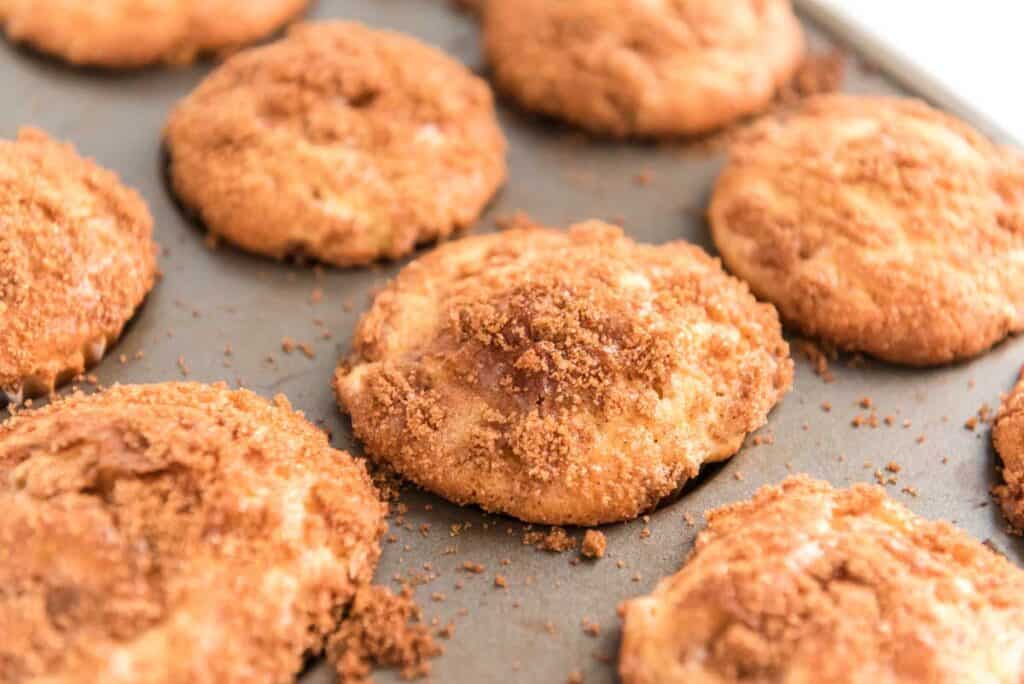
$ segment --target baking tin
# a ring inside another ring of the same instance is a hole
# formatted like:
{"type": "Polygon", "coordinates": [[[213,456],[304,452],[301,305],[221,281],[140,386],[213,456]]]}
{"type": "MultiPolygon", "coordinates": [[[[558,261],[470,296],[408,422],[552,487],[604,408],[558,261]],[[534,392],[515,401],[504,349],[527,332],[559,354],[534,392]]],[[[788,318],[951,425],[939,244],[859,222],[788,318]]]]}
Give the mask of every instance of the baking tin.
{"type": "MultiPolygon", "coordinates": [[[[704,510],[748,497],[759,485],[778,482],[792,472],[806,472],[839,485],[875,480],[875,471],[894,461],[902,467],[890,495],[926,517],[948,519],[1021,563],[1022,540],[1008,535],[988,492],[998,476],[987,428],[968,431],[963,424],[984,402],[996,407],[1000,393],[1010,388],[1024,359],[1024,340],[1012,339],[973,362],[929,370],[904,369],[870,361],[852,367],[842,361],[831,364],[835,381],[826,384],[798,354],[794,390],[770,416],[765,443],[747,446],[727,464],[710,468],[679,496],[643,520],[601,528],[609,539],[609,554],[601,561],[573,564],[577,554],[546,554],[522,543],[525,526],[506,518],[448,504],[433,495],[411,490],[402,495],[405,526],[391,522],[396,541],[385,545],[377,580],[434,578],[416,588],[426,619],[456,625],[444,655],[433,661],[434,682],[562,682],[575,670],[589,683],[614,681],[619,629],[616,606],[624,599],[650,591],[658,579],[677,570],[691,548],[704,510]],[[895,426],[852,427],[862,397],[870,397],[880,417],[895,415],[895,426]],[[481,575],[459,570],[466,561],[487,566],[481,575]],[[598,637],[583,633],[583,619],[600,624],[598,637]],[[508,588],[495,587],[495,574],[504,575],[508,588]]],[[[164,277],[118,344],[94,371],[104,385],[183,379],[240,383],[263,395],[286,394],[297,408],[332,431],[335,446],[360,453],[349,424],[337,411],[329,382],[337,358],[346,352],[353,327],[375,288],[397,272],[402,263],[346,271],[275,263],[228,247],[207,248],[202,230],[178,209],[166,183],[160,133],[170,107],[197,84],[212,65],[121,74],[75,68],[0,42],[0,136],[11,137],[23,123],[39,126],[115,171],[145,196],[155,216],[164,277]],[[312,344],[316,358],[281,351],[283,337],[312,344]]],[[[500,103],[500,117],[509,140],[510,180],[476,230],[493,230],[494,218],[521,209],[543,222],[558,226],[591,217],[621,220],[629,234],[642,241],[690,240],[714,252],[702,213],[724,156],[701,145],[662,145],[597,141],[500,103]]],[[[442,0],[321,0],[311,14],[315,18],[343,17],[409,33],[442,48],[482,72],[475,22],[442,0]]],[[[853,59],[848,66],[846,91],[867,93],[903,93],[908,80],[895,81],[853,59]]],[[[300,679],[305,684],[328,684],[334,677],[322,663],[312,662],[300,679]]],[[[822,50],[845,36],[808,25],[815,46],[822,50]]],[[[397,681],[395,673],[377,673],[378,682],[397,681]]]]}

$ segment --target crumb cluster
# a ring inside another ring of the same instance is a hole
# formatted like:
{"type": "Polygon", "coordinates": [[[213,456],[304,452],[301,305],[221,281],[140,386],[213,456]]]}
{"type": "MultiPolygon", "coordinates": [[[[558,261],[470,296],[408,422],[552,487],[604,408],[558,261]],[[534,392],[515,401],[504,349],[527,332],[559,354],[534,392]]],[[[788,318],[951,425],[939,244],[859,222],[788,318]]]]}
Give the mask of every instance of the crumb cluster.
{"type": "Polygon", "coordinates": [[[430,659],[442,653],[443,649],[434,639],[428,627],[422,623],[422,614],[412,597],[412,589],[406,585],[398,595],[384,587],[367,585],[358,591],[341,620],[339,630],[329,638],[326,650],[329,659],[333,662],[341,684],[357,684],[369,682],[374,667],[397,668],[404,679],[411,679],[425,676],[430,674],[430,659]]]}

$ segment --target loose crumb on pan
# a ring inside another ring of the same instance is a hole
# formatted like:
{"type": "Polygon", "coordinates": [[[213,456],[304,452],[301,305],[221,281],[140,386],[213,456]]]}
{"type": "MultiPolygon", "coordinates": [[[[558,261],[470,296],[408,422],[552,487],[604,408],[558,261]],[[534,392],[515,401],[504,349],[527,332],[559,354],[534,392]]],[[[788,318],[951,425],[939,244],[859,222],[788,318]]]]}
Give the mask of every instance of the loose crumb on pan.
{"type": "Polygon", "coordinates": [[[523,545],[532,545],[541,550],[557,553],[568,551],[575,549],[578,543],[576,539],[569,535],[564,528],[558,527],[552,527],[547,534],[539,531],[528,531],[524,533],[522,541],[523,545]]]}
{"type": "Polygon", "coordinates": [[[368,472],[382,499],[388,502],[396,502],[400,495],[406,485],[406,481],[392,469],[384,464],[380,464],[367,460],[366,464],[368,472]]]}
{"type": "Polygon", "coordinates": [[[412,679],[427,676],[431,668],[430,659],[444,652],[426,625],[422,624],[422,612],[413,599],[412,588],[406,585],[398,595],[394,594],[386,587],[373,585],[361,588],[357,593],[337,632],[329,639],[326,650],[328,657],[335,667],[341,684],[358,684],[372,681],[370,675],[374,667],[397,668],[403,678],[412,679]]]}
{"type": "Polygon", "coordinates": [[[793,347],[812,364],[814,371],[824,382],[829,383],[833,382],[835,378],[830,370],[829,361],[835,359],[837,355],[834,350],[825,350],[817,343],[813,341],[805,339],[794,340],[793,347]]]}
{"type": "Polygon", "coordinates": [[[598,559],[603,557],[606,551],[607,545],[607,540],[605,536],[602,532],[595,530],[588,530],[584,537],[581,549],[581,553],[585,558],[598,559]]]}

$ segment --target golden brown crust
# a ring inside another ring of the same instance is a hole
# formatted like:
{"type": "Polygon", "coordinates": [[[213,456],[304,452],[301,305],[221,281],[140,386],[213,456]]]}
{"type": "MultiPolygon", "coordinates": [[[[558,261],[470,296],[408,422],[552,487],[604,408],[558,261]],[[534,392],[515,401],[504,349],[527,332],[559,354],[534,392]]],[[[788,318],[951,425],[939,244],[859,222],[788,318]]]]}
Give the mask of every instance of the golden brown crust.
{"type": "Polygon", "coordinates": [[[1011,393],[1004,398],[992,430],[993,445],[1002,460],[1004,484],[995,488],[994,492],[1001,505],[1006,518],[1017,531],[1024,530],[1024,373],[1022,377],[1011,393]]]}
{"type": "Polygon", "coordinates": [[[505,140],[497,123],[490,88],[463,66],[442,53],[411,38],[350,23],[324,22],[296,26],[283,41],[236,55],[219,68],[174,111],[166,130],[174,189],[186,205],[197,210],[209,229],[246,249],[277,258],[300,253],[338,266],[364,264],[382,257],[397,258],[411,252],[417,244],[442,238],[473,223],[505,178],[505,140]]]}
{"type": "Polygon", "coordinates": [[[751,501],[720,508],[708,514],[708,524],[683,570],[661,582],[652,594],[625,603],[620,671],[624,684],[768,684],[786,682],[881,683],[888,684],[982,682],[1017,684],[1024,679],[1024,572],[948,523],[923,520],[889,498],[881,488],[864,485],[839,490],[805,476],[795,476],[776,486],[763,487],[751,501]]]}
{"type": "Polygon", "coordinates": [[[117,68],[134,68],[162,62],[178,64],[192,62],[199,54],[228,52],[268,36],[298,16],[310,4],[308,0],[90,0],[0,0],[0,20],[12,40],[29,44],[42,51],[61,57],[72,64],[117,68]]]}
{"type": "Polygon", "coordinates": [[[291,681],[307,649],[317,650],[335,623],[335,608],[351,599],[358,586],[370,580],[380,552],[378,541],[384,510],[362,466],[345,454],[331,449],[324,435],[279,397],[272,404],[247,391],[229,391],[223,385],[171,384],[116,387],[100,395],[74,397],[34,412],[23,412],[0,428],[0,681],[67,683],[272,683],[291,681]]]}
{"type": "Polygon", "coordinates": [[[638,245],[607,224],[592,221],[563,232],[534,226],[457,241],[411,263],[380,293],[356,330],[353,356],[339,368],[335,381],[340,403],[369,453],[415,482],[457,503],[471,503],[536,523],[590,525],[635,517],[695,475],[703,463],[727,458],[738,450],[745,435],[765,423],[768,412],[792,384],[792,363],[773,307],[759,303],[699,247],[680,242],[660,246],[638,245]]]}
{"type": "Polygon", "coordinates": [[[72,146],[56,143],[39,130],[23,128],[16,141],[0,141],[0,340],[0,402],[46,393],[100,358],[153,286],[156,275],[155,245],[152,240],[152,217],[140,195],[122,185],[116,175],[77,155],[72,146]]]}
{"type": "Polygon", "coordinates": [[[804,52],[804,36],[788,0],[578,0],[555,2],[548,0],[498,0],[484,5],[484,44],[498,87],[529,109],[561,118],[595,132],[617,136],[667,136],[705,132],[764,109],[798,68],[804,52]]]}
{"type": "Polygon", "coordinates": [[[710,205],[711,233],[728,269],[748,281],[757,295],[776,304],[783,318],[804,332],[844,349],[863,351],[892,362],[914,365],[940,364],[980,354],[1012,332],[1024,330],[1024,157],[993,145],[965,124],[916,101],[879,97],[827,96],[812,99],[790,119],[764,122],[732,149],[731,160],[719,180],[710,205]]]}

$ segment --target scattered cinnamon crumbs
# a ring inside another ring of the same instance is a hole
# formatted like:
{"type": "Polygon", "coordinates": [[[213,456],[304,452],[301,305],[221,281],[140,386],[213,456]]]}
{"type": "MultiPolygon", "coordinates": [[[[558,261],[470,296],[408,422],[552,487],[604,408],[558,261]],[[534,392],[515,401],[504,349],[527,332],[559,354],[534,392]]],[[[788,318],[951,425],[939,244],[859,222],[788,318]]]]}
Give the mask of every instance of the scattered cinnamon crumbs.
{"type": "Polygon", "coordinates": [[[834,360],[836,356],[834,351],[827,352],[815,342],[807,339],[799,339],[794,342],[795,347],[812,365],[815,373],[827,383],[834,382],[834,377],[829,368],[829,362],[830,358],[834,360]]]}
{"type": "Polygon", "coordinates": [[[397,596],[386,587],[371,585],[358,590],[337,632],[330,637],[326,649],[327,656],[334,664],[341,684],[354,684],[371,682],[370,674],[374,667],[398,668],[403,678],[410,679],[427,676],[430,671],[430,659],[442,653],[443,649],[435,641],[428,628],[421,623],[422,617],[421,611],[412,598],[412,589],[406,585],[397,596]]]}
{"type": "Polygon", "coordinates": [[[600,636],[601,632],[601,627],[599,623],[588,618],[584,617],[581,621],[581,626],[584,633],[595,638],[600,636]]]}
{"type": "Polygon", "coordinates": [[[567,534],[563,528],[559,527],[552,527],[547,534],[537,531],[527,531],[523,536],[522,543],[525,545],[532,545],[541,550],[557,553],[560,553],[577,548],[577,540],[567,534]]]}

